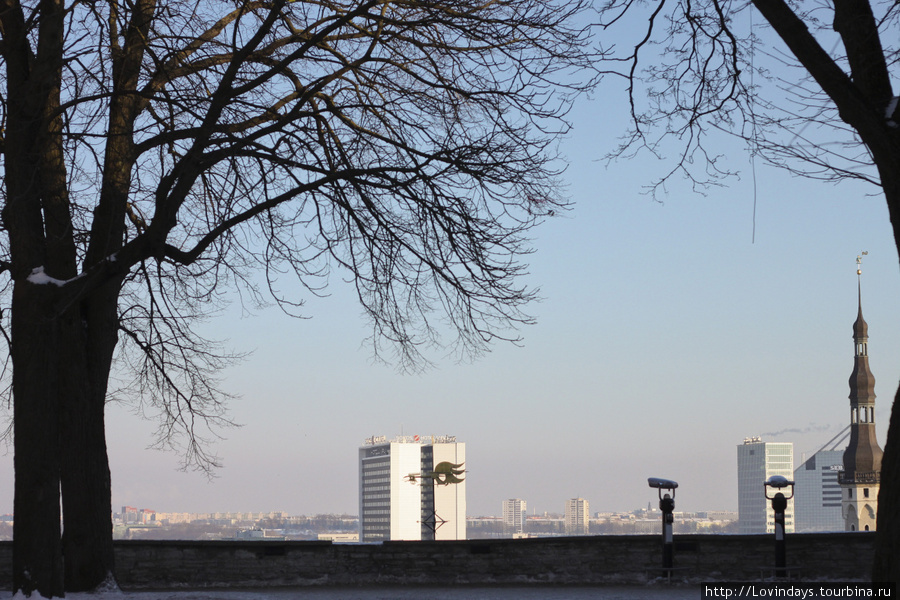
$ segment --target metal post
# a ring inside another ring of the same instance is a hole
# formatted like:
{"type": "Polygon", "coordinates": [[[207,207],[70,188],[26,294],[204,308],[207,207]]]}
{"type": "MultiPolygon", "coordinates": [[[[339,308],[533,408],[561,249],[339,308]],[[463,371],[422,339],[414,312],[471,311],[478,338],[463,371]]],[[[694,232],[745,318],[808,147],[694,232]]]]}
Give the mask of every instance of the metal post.
{"type": "Polygon", "coordinates": [[[785,513],[787,506],[787,498],[780,492],[775,494],[772,503],[774,514],[775,542],[775,577],[786,577],[785,518],[785,513]]]}
{"type": "Polygon", "coordinates": [[[795,482],[779,475],[774,475],[764,482],[765,497],[770,500],[774,516],[775,550],[775,568],[774,573],[776,577],[785,577],[787,573],[786,563],[785,518],[788,502],[793,496],[795,482]],[[789,487],[790,491],[789,497],[780,491],[769,497],[767,492],[770,487],[777,490],[782,490],[789,487]]]}
{"type": "Polygon", "coordinates": [[[663,563],[664,575],[670,575],[673,564],[674,553],[673,548],[673,528],[674,518],[673,514],[675,505],[673,498],[667,493],[660,499],[659,506],[662,513],[663,555],[663,563]]]}
{"type": "Polygon", "coordinates": [[[678,482],[659,478],[649,478],[648,483],[650,487],[658,489],[659,505],[662,517],[663,551],[662,566],[663,570],[662,574],[664,578],[670,579],[674,568],[674,553],[673,532],[674,518],[673,514],[675,505],[674,498],[678,482]],[[671,491],[671,495],[667,493],[663,494],[663,490],[671,491]]]}

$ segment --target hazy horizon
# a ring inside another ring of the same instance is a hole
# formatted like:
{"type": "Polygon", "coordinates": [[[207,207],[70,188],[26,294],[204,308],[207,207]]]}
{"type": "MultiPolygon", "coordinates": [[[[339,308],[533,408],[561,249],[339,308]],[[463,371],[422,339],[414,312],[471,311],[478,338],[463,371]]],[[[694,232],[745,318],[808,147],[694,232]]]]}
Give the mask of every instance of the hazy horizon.
{"type": "MultiPolygon", "coordinates": [[[[676,511],[737,510],[736,448],[747,436],[794,443],[795,467],[849,423],[848,381],[853,365],[852,326],[857,314],[856,256],[863,251],[862,306],[869,328],[870,366],[875,377],[877,438],[883,448],[893,396],[900,380],[900,324],[895,315],[900,293],[898,258],[885,202],[876,188],[852,181],[836,185],[800,178],[756,162],[755,196],[747,145],[721,135],[709,145],[743,176],[702,196],[691,191],[689,182],[673,181],[659,203],[642,194],[648,181],[672,168],[646,154],[607,166],[601,158],[615,148],[627,115],[624,91],[617,85],[602,86],[593,99],[580,100],[570,116],[575,128],[560,146],[569,166],[565,176],[573,208],[536,228],[525,283],[541,288],[542,301],[529,307],[538,324],[521,329],[521,344],[501,344],[470,365],[435,355],[436,368],[409,376],[376,362],[363,342],[369,331],[342,273],[334,272],[325,298],[306,296],[305,319],[291,319],[275,308],[246,311],[236,304],[204,325],[203,332],[238,352],[254,351],[243,363],[223,373],[223,388],[239,396],[230,406],[230,416],[243,427],[226,430],[211,447],[224,463],[212,480],[197,472],[178,472],[179,456],[152,450],[154,424],[137,418],[129,407],[109,404],[107,427],[114,509],[129,505],[165,512],[285,511],[291,514],[358,513],[357,449],[371,435],[453,434],[467,446],[468,515],[498,514],[504,498],[525,498],[529,512],[561,512],[566,499],[582,496],[596,510],[627,511],[658,501],[646,478],[652,476],[678,480],[676,511]]],[[[0,514],[13,512],[13,449],[9,446],[0,455],[0,514]]],[[[4,401],[0,416],[11,419],[11,410],[4,401]]]]}

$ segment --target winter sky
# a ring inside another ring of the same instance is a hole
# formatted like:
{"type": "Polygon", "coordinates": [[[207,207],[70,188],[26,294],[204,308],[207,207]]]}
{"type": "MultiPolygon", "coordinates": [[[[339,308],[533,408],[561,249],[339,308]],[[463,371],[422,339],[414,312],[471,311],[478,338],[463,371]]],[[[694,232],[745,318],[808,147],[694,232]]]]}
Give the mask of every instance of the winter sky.
{"type": "MultiPolygon", "coordinates": [[[[474,364],[440,360],[436,369],[417,375],[400,375],[392,367],[374,363],[363,341],[369,331],[349,288],[335,274],[326,299],[308,298],[305,320],[291,319],[272,307],[246,317],[237,305],[210,320],[204,331],[238,351],[254,351],[247,360],[225,372],[225,389],[237,395],[229,415],[243,427],[226,430],[212,448],[224,465],[211,480],[197,472],[180,472],[178,455],[148,449],[155,426],[121,405],[109,405],[107,426],[115,511],[125,504],[164,512],[283,511],[293,514],[358,513],[357,449],[369,435],[451,434],[467,444],[468,515],[498,515],[503,498],[525,498],[530,512],[562,512],[566,498],[586,497],[593,511],[635,509],[657,499],[645,480],[651,475],[678,480],[677,510],[737,510],[736,447],[747,435],[794,443],[795,464],[818,449],[849,422],[848,380],[853,364],[852,326],[857,312],[856,256],[863,250],[862,305],[869,328],[870,365],[876,380],[878,437],[883,447],[890,406],[900,375],[900,323],[896,317],[900,272],[885,203],[874,188],[848,183],[839,186],[802,179],[757,163],[754,236],[754,189],[746,145],[723,138],[717,148],[743,176],[702,196],[677,181],[659,203],[642,194],[645,183],[671,166],[646,154],[608,166],[602,159],[622,132],[624,95],[617,83],[578,103],[572,115],[574,129],[560,147],[569,164],[566,179],[573,209],[536,229],[527,283],[541,288],[542,301],[529,307],[539,322],[522,330],[522,345],[500,344],[474,364]]],[[[0,453],[0,514],[13,511],[12,449],[0,453]]]]}

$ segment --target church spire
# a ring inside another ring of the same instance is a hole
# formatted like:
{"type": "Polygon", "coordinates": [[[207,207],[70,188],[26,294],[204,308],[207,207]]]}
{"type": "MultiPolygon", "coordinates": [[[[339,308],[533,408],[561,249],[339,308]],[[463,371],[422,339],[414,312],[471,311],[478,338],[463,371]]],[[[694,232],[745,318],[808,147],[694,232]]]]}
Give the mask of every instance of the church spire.
{"type": "Polygon", "coordinates": [[[868,342],[868,326],[863,317],[861,303],[861,265],[863,252],[857,259],[858,291],[858,315],[852,329],[855,347],[854,366],[849,380],[851,416],[849,444],[843,455],[844,470],[840,477],[840,482],[843,488],[842,510],[847,530],[874,530],[875,517],[883,451],[878,444],[876,437],[874,412],[875,398],[875,379],[869,367],[867,346],[868,342]]]}
{"type": "MultiPolygon", "coordinates": [[[[862,257],[858,255],[857,260],[858,290],[858,314],[853,326],[853,334],[855,349],[854,368],[850,378],[851,424],[859,420],[860,415],[854,410],[859,408],[868,409],[872,412],[870,419],[863,419],[863,422],[874,422],[874,408],[875,394],[874,389],[875,379],[869,368],[867,349],[868,339],[868,325],[863,317],[861,303],[861,265],[862,257]]],[[[863,251],[862,256],[868,253],[863,251]]],[[[865,417],[869,415],[861,415],[865,417]]]]}

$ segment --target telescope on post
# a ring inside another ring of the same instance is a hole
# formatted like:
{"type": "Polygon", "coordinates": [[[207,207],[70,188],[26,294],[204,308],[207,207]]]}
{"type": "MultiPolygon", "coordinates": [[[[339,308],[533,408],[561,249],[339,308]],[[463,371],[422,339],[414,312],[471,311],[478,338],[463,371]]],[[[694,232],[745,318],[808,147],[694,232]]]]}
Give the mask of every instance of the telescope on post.
{"type": "Polygon", "coordinates": [[[795,482],[780,475],[772,475],[764,482],[764,491],[766,499],[770,500],[774,515],[775,543],[775,577],[783,577],[787,574],[786,565],[785,516],[789,499],[793,498],[795,482]],[[790,495],[786,496],[781,490],[790,487],[790,495]],[[769,496],[769,488],[778,490],[773,496],[769,496]]]}
{"type": "Polygon", "coordinates": [[[674,510],[675,504],[674,502],[675,490],[678,486],[677,482],[671,480],[660,478],[652,477],[647,479],[649,486],[658,490],[659,502],[659,507],[662,514],[663,556],[663,577],[670,577],[673,569],[674,550],[673,538],[674,510]],[[672,493],[664,493],[664,490],[672,493]]]}

